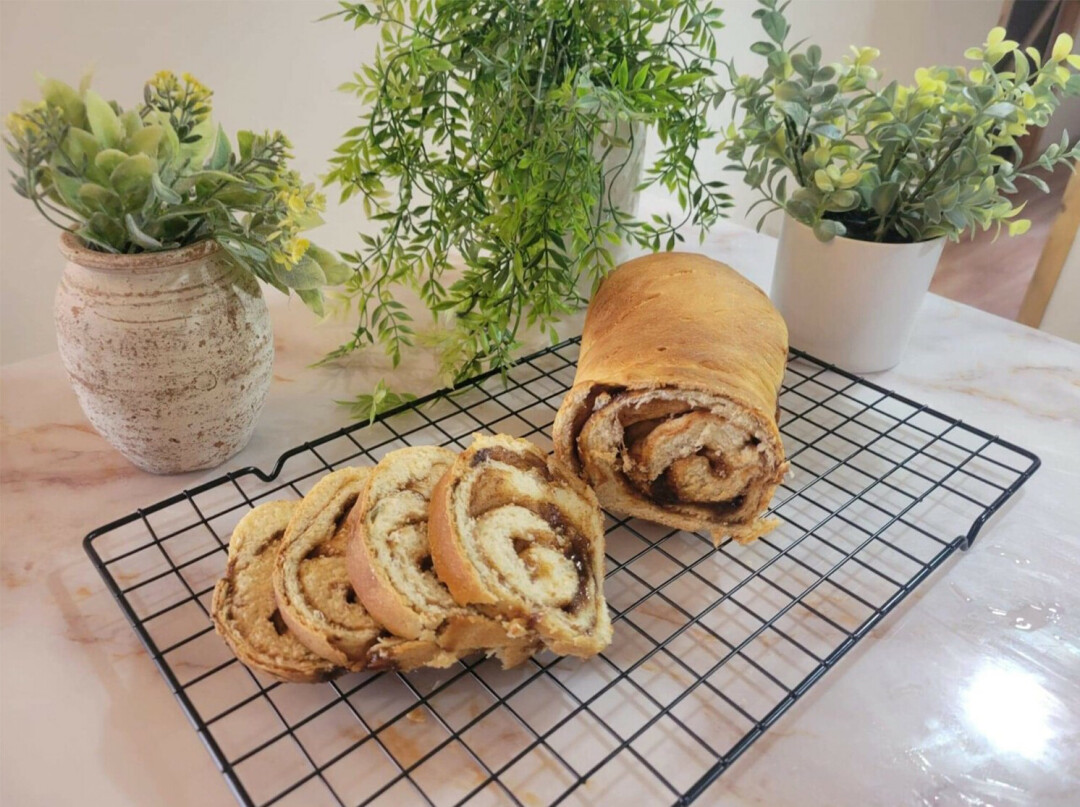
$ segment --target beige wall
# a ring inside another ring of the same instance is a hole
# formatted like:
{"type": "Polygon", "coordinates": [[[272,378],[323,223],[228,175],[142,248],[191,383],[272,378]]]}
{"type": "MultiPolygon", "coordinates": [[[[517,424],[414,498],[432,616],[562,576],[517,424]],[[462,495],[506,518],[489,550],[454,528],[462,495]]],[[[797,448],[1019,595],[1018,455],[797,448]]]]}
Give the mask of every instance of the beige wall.
{"type": "MultiPolygon", "coordinates": [[[[34,70],[75,82],[86,66],[94,65],[95,87],[106,96],[131,105],[138,97],[143,80],[161,68],[190,71],[215,90],[217,117],[227,129],[277,127],[288,133],[294,142],[298,168],[311,177],[321,172],[341,133],[352,125],[358,110],[354,101],[333,89],[369,57],[374,40],[371,30],[354,31],[340,21],[314,22],[337,5],[319,0],[201,2],[84,0],[79,2],[0,0],[0,111],[7,113],[24,97],[36,97],[34,70]]],[[[874,44],[884,52],[882,63],[890,75],[906,77],[920,64],[958,62],[966,45],[977,43],[998,18],[1000,0],[794,0],[789,11],[795,37],[812,36],[830,60],[840,58],[848,44],[874,44]]],[[[0,362],[5,363],[55,350],[50,304],[60,268],[55,231],[5,184],[0,192],[0,362]]],[[[728,27],[722,33],[722,52],[737,53],[740,69],[750,69],[755,62],[746,49],[760,34],[750,15],[755,5],[745,0],[722,2],[728,27]]],[[[319,237],[329,248],[354,249],[356,230],[363,226],[357,206],[341,209],[332,206],[319,237]]],[[[736,218],[752,199],[738,186],[736,218]]],[[[710,172],[720,176],[718,159],[709,154],[710,172]]],[[[11,161],[4,154],[5,177],[11,161]]]]}

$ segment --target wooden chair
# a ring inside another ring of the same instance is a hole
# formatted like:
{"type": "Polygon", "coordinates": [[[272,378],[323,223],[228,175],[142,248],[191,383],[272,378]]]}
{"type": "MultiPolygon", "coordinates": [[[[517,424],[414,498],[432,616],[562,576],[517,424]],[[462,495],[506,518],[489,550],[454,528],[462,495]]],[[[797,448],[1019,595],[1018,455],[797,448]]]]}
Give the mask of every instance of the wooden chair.
{"type": "Polygon", "coordinates": [[[1080,249],[1077,245],[1076,233],[1080,225],[1080,173],[1074,173],[1070,179],[1063,196],[1060,211],[1055,220],[1022,303],[1018,319],[1021,323],[1044,330],[1080,343],[1080,249]]]}

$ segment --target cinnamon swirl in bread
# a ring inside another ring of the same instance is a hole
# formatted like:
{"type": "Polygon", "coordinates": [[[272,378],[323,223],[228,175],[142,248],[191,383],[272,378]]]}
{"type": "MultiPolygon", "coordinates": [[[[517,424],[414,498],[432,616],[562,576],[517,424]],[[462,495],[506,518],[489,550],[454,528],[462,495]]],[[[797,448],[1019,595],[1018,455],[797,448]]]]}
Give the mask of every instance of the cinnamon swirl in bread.
{"type": "Polygon", "coordinates": [[[276,603],[271,577],[277,549],[296,506],[295,502],[275,501],[257,506],[241,519],[230,537],[227,573],[215,586],[211,614],[216,629],[244,665],[267,673],[280,680],[294,682],[316,682],[328,680],[343,672],[338,666],[309,650],[289,628],[276,603]]]}
{"type": "Polygon", "coordinates": [[[507,620],[528,625],[536,631],[546,646],[558,654],[586,657],[598,653],[611,642],[612,628],[603,593],[604,563],[603,516],[593,492],[576,477],[565,475],[530,441],[502,435],[476,437],[472,446],[457,458],[437,486],[431,502],[430,545],[436,571],[459,603],[471,604],[507,620]]]}
{"type": "MultiPolygon", "coordinates": [[[[429,666],[447,666],[461,656],[478,650],[497,656],[507,668],[525,660],[539,647],[535,634],[522,622],[507,621],[483,614],[479,610],[458,604],[434,571],[428,537],[428,511],[433,488],[455,460],[455,453],[444,448],[420,445],[389,452],[372,471],[359,502],[348,519],[347,568],[354,587],[368,611],[392,633],[409,641],[432,643],[444,653],[428,662],[429,666]]],[[[381,657],[378,649],[374,650],[372,663],[394,666],[392,659],[381,657]]]]}

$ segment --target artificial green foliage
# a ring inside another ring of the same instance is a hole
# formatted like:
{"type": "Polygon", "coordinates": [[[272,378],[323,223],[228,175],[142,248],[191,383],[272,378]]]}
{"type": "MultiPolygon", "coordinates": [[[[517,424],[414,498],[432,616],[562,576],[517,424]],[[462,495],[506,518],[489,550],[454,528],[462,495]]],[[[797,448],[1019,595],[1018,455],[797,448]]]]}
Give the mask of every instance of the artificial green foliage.
{"type": "Polygon", "coordinates": [[[780,209],[811,227],[823,242],[837,235],[878,242],[915,242],[944,236],[956,241],[962,233],[1006,226],[1010,235],[1024,233],[1030,225],[1008,199],[1023,180],[1046,192],[1046,183],[1033,171],[1050,170],[1064,161],[1072,167],[1080,152],[1080,146],[1070,148],[1068,134],[1027,163],[1016,141],[1033,127],[1044,127],[1064,96],[1080,95],[1080,56],[1072,54],[1072,38],[1062,33],[1045,63],[1034,48],[1020,49],[1001,28],[992,29],[984,45],[964,53],[975,66],[920,68],[911,87],[892,81],[882,88],[873,61],[879,54],[875,48],[857,48],[840,64],[822,64],[820,47],[786,46],[789,27],[776,0],[759,0],[762,7],[754,12],[767,36],[750,48],[768,59],[762,76],[739,75],[729,64],[734,99],[744,114],[740,125],[732,124],[718,150],[725,150],[749,186],[759,191],[770,212],[780,209]]]}
{"type": "Polygon", "coordinates": [[[708,228],[730,204],[722,183],[701,177],[696,155],[713,133],[705,113],[722,96],[713,79],[720,11],[699,0],[542,0],[382,0],[365,4],[345,2],[337,15],[356,26],[381,24],[381,43],[372,60],[343,87],[368,106],[359,125],[347,133],[333,160],[329,179],[340,184],[343,199],[360,195],[366,214],[381,224],[351,259],[356,273],[347,285],[349,303],[358,318],[353,339],[329,356],[335,359],[370,343],[382,344],[396,366],[404,347],[415,343],[415,332],[397,289],[411,287],[433,313],[449,312],[452,328],[438,340],[442,365],[455,380],[510,363],[522,327],[537,326],[554,336],[554,323],[582,302],[574,287],[581,275],[598,280],[612,265],[611,246],[628,240],[652,249],[671,249],[681,238],[671,217],[640,221],[615,206],[608,191],[630,155],[631,140],[653,124],[663,145],[656,163],[646,168],[643,186],[661,185],[681,201],[686,220],[708,228]],[[618,156],[606,176],[602,165],[609,152],[618,156]]]}
{"type": "Polygon", "coordinates": [[[389,389],[384,380],[380,380],[370,394],[362,394],[351,400],[337,402],[348,408],[353,418],[373,423],[378,414],[396,409],[416,400],[416,395],[409,393],[398,393],[389,389]]]}
{"type": "Polygon", "coordinates": [[[310,243],[301,233],[319,224],[325,198],[288,166],[290,144],[282,133],[238,132],[235,150],[221,127],[211,121],[211,91],[187,73],[180,77],[162,70],[145,85],[142,105],[125,112],[115,101],[106,101],[83,82],[78,90],[54,79],[39,78],[43,100],[8,115],[5,143],[19,170],[12,172],[15,190],[33,203],[47,221],[75,233],[88,247],[111,253],[141,253],[175,249],[206,240],[218,241],[246,270],[283,291],[294,290],[314,311],[322,313],[322,287],[342,283],[350,272],[338,258],[310,243]]]}

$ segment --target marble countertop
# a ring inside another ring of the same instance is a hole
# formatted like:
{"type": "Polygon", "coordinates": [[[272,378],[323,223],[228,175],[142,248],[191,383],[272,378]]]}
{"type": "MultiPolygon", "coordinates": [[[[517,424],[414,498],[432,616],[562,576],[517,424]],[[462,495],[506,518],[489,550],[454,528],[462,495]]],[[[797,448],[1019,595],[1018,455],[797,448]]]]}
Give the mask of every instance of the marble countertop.
{"type": "MultiPolygon", "coordinates": [[[[902,363],[874,381],[1036,452],[1043,468],[985,528],[971,551],[953,556],[737,761],[700,802],[729,805],[1067,805],[1080,790],[1080,431],[1080,346],[930,295],[921,309],[915,335],[902,363]]],[[[90,529],[232,468],[253,465],[269,469],[283,449],[347,424],[347,413],[332,401],[365,392],[388,365],[374,352],[346,368],[309,369],[309,363],[340,341],[341,324],[317,325],[298,303],[273,302],[277,353],[274,382],[253,442],[222,469],[177,477],[155,477],[136,470],[96,435],[80,411],[55,353],[0,370],[2,457],[0,515],[0,743],[0,802],[6,804],[231,805],[234,797],[82,550],[81,539],[90,529]]],[[[730,224],[717,228],[700,248],[768,287],[776,241],[730,224]]],[[[404,386],[432,387],[432,357],[418,355],[396,373],[404,386]]],[[[565,323],[567,335],[580,328],[580,315],[565,323]]]]}

